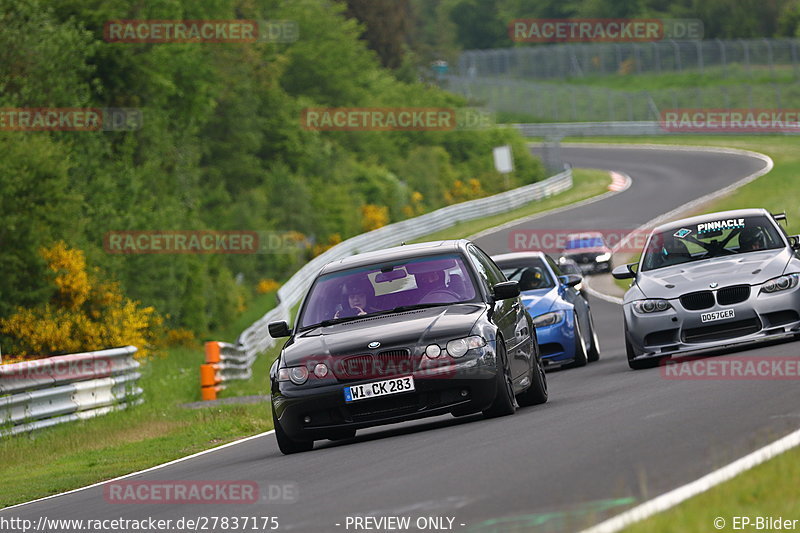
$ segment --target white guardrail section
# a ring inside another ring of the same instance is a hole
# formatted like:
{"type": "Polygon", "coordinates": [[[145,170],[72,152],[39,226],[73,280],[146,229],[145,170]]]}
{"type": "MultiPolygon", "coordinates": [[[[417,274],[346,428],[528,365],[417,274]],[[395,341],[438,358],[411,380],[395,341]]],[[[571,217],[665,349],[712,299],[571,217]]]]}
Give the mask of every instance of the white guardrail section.
{"type": "MultiPolygon", "coordinates": [[[[512,124],[524,137],[543,137],[557,139],[565,137],[600,136],[644,136],[667,135],[687,135],[686,131],[666,131],[658,121],[618,121],[614,122],[580,122],[512,124]]],[[[734,135],[743,133],[734,131],[716,131],[710,130],[698,133],[710,135],[734,135]]],[[[766,130],[761,132],[755,131],[746,132],[748,135],[757,134],[776,134],[776,132],[766,130]]],[[[800,131],[785,131],[780,133],[786,135],[797,135],[800,131]]]]}
{"type": "Polygon", "coordinates": [[[137,386],[140,364],[133,357],[137,350],[133,345],[99,351],[50,357],[42,359],[4,365],[0,365],[0,436],[7,436],[101,415],[142,402],[142,389],[137,386]]]}
{"type": "Polygon", "coordinates": [[[314,258],[294,274],[278,291],[279,305],[259,319],[239,336],[238,346],[251,358],[271,347],[275,341],[269,336],[267,327],[270,322],[289,319],[290,310],[303,296],[320,269],[326,264],[355,254],[387,248],[452,226],[460,222],[510,211],[533,201],[542,199],[572,188],[572,170],[568,169],[543,181],[488,197],[448,206],[424,215],[396,223],[356,236],[341,243],[314,258]]]}

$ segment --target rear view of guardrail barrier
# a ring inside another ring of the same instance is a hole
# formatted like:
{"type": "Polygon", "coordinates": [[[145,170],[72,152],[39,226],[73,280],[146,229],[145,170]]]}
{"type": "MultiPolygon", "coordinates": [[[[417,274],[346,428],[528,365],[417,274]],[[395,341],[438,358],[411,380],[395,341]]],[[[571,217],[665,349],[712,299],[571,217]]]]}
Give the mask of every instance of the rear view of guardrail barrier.
{"type": "Polygon", "coordinates": [[[140,363],[133,358],[137,350],[133,345],[105,350],[58,356],[0,366],[0,436],[7,436],[101,415],[142,402],[142,390],[138,385],[140,363]]]}
{"type": "Polygon", "coordinates": [[[417,217],[388,225],[343,241],[307,263],[296,272],[278,291],[278,305],[241,333],[235,346],[224,343],[216,343],[220,348],[212,347],[209,356],[209,343],[206,344],[206,364],[201,366],[201,385],[204,400],[216,399],[216,393],[224,387],[224,381],[232,379],[246,379],[242,365],[250,366],[258,354],[270,348],[275,343],[268,331],[268,324],[273,321],[290,320],[289,314],[291,309],[303,296],[318,272],[327,263],[359,253],[383,249],[450,227],[460,222],[488,216],[513,210],[532,201],[543,199],[572,188],[572,169],[567,169],[543,181],[488,197],[451,205],[417,217]],[[235,364],[239,365],[235,371],[226,365],[235,364]],[[219,352],[219,360],[212,361],[219,352]],[[222,353],[228,353],[226,362],[222,353]]]}

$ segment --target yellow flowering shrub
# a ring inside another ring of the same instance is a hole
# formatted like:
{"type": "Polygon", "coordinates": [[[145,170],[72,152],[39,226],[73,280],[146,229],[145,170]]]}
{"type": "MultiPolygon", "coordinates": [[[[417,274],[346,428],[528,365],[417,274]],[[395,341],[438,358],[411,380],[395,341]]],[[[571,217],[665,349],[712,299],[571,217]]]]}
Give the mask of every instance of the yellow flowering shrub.
{"type": "Polygon", "coordinates": [[[388,207],[371,204],[367,204],[361,207],[362,217],[362,227],[365,232],[374,230],[384,226],[388,223],[389,218],[388,207]]]}
{"type": "MultiPolygon", "coordinates": [[[[40,251],[54,275],[54,283],[57,290],[51,302],[36,308],[19,308],[14,315],[0,320],[0,331],[12,344],[4,350],[13,354],[14,359],[34,359],[56,354],[98,350],[123,345],[138,346],[137,359],[147,358],[153,347],[170,338],[162,332],[163,320],[153,307],[140,307],[139,303],[124,297],[118,282],[101,281],[99,269],[88,272],[83,251],[69,248],[62,242],[58,242],[40,251]]],[[[179,337],[186,334],[174,333],[179,337]]]]}
{"type": "Polygon", "coordinates": [[[338,233],[334,233],[329,236],[327,244],[315,244],[311,250],[313,258],[317,256],[336,245],[342,242],[342,236],[338,233]]]}
{"type": "Polygon", "coordinates": [[[277,290],[280,286],[280,283],[279,283],[273,279],[261,279],[257,285],[256,289],[259,294],[263,294],[277,290]]]}

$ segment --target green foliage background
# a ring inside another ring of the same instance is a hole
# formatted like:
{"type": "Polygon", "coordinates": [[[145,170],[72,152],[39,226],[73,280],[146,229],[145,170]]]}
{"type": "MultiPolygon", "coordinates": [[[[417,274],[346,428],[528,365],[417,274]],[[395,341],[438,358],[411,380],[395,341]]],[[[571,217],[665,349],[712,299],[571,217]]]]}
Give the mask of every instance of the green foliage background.
{"type": "Polygon", "coordinates": [[[309,257],[302,253],[245,255],[108,255],[102,248],[104,234],[118,230],[295,230],[322,244],[336,233],[346,238],[362,231],[361,206],[370,203],[388,207],[391,221],[401,220],[414,190],[422,193],[424,210],[440,207],[457,180],[478,179],[486,195],[501,191],[504,180],[492,169],[491,148],[499,144],[513,144],[517,166],[510,187],[542,179],[544,172],[512,130],[433,132],[313,132],[300,127],[301,109],[316,106],[460,107],[466,104],[460,98],[382,68],[377,55],[360,39],[365,27],[344,16],[345,4],[326,0],[261,1],[121,0],[0,0],[0,107],[139,107],[145,116],[142,129],[131,132],[0,132],[0,316],[8,316],[19,306],[35,306],[51,298],[52,284],[37,249],[59,239],[86,252],[88,261],[121,282],[125,294],[167,315],[169,326],[189,327],[199,334],[228,325],[242,309],[260,278],[284,279],[309,257]],[[108,43],[103,40],[103,23],[113,19],[236,19],[290,19],[299,22],[300,40],[285,44],[142,44],[108,43]]]}

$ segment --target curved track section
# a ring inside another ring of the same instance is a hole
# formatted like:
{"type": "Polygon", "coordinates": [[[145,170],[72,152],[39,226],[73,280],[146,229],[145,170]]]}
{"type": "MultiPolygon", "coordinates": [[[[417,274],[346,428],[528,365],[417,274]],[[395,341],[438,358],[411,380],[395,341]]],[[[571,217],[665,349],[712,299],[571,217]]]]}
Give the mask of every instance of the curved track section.
{"type": "MultiPolygon", "coordinates": [[[[627,369],[623,348],[620,307],[597,299],[592,302],[602,347],[602,360],[583,368],[549,373],[550,401],[546,405],[522,409],[514,416],[492,419],[443,417],[362,431],[353,441],[319,443],[313,452],[283,457],[270,434],[129,478],[133,481],[214,480],[252,480],[259,484],[290,483],[297,489],[297,502],[278,504],[112,504],[104,498],[104,487],[95,487],[1,511],[0,517],[88,519],[151,517],[165,519],[205,516],[276,516],[284,531],[355,531],[347,516],[410,516],[413,532],[417,516],[454,518],[438,531],[575,531],[692,480],[796,429],[800,422],[800,390],[793,381],[683,381],[663,379],[660,370],[634,372],[627,369]]],[[[662,149],[563,147],[564,158],[574,166],[614,170],[632,176],[633,186],[618,195],[480,237],[479,244],[492,253],[508,251],[508,232],[521,228],[634,228],[661,214],[725,187],[763,168],[766,162],[744,155],[662,149]]],[[[780,344],[749,350],[746,355],[789,355],[798,352],[798,344],[780,344]]]]}

